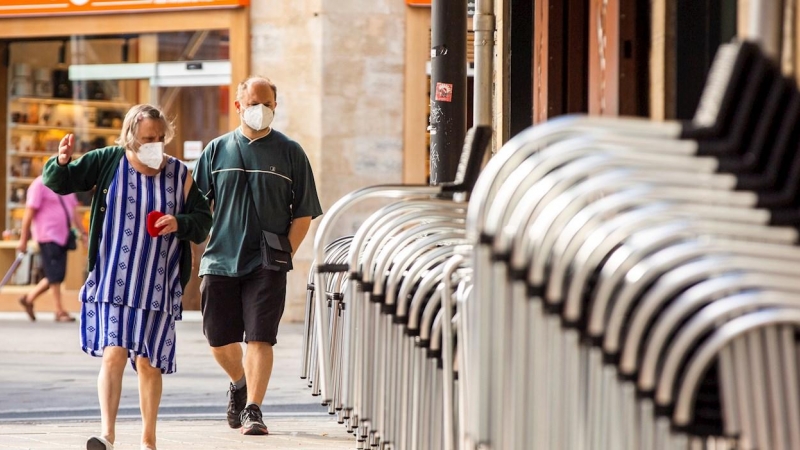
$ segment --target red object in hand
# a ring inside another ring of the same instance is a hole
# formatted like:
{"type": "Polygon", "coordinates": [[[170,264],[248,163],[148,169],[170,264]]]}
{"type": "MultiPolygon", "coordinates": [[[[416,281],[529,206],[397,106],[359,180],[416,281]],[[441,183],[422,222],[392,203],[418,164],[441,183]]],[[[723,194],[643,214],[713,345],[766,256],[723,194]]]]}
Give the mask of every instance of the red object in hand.
{"type": "Polygon", "coordinates": [[[158,227],[155,225],[157,221],[160,217],[166,215],[159,211],[151,211],[147,216],[147,221],[146,225],[148,234],[152,237],[159,237],[159,232],[162,227],[158,227]]]}

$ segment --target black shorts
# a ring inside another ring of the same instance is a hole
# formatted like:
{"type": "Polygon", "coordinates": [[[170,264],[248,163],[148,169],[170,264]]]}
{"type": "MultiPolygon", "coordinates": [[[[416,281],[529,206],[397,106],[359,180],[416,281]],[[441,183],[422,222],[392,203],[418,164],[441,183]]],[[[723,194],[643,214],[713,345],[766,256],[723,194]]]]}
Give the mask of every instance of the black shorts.
{"type": "Polygon", "coordinates": [[[244,341],[266,342],[275,346],[278,328],[285,307],[286,286],[287,278],[286,272],[278,272],[260,268],[253,273],[239,277],[231,277],[212,275],[204,275],[200,284],[203,331],[211,347],[218,347],[244,341]]]}
{"type": "Polygon", "coordinates": [[[67,261],[67,251],[66,247],[60,245],[52,242],[38,243],[41,261],[45,277],[49,283],[54,284],[62,283],[65,277],[67,261]]]}

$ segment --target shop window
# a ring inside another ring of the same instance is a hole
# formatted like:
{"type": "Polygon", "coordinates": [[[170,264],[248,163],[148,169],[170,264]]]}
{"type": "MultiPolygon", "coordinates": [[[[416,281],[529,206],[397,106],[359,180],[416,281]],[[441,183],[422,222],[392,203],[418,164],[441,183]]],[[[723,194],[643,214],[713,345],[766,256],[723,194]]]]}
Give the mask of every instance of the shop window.
{"type": "MultiPolygon", "coordinates": [[[[218,62],[227,62],[229,54],[228,31],[196,31],[146,35],[88,36],[12,41],[8,43],[8,76],[5,157],[6,166],[5,239],[12,239],[18,236],[27,187],[41,172],[44,162],[57,151],[59,141],[68,133],[75,134],[77,155],[115,143],[127,110],[134,104],[151,103],[159,105],[176,124],[176,136],[167,148],[167,153],[186,160],[195,159],[208,141],[228,130],[230,73],[213,79],[199,79],[192,73],[171,78],[168,83],[159,84],[151,81],[155,78],[138,76],[140,68],[151,64],[184,64],[199,68],[218,62]],[[92,73],[91,68],[103,76],[82,77],[81,73],[92,73]]],[[[87,223],[91,193],[79,195],[87,223]]]]}
{"type": "MultiPolygon", "coordinates": [[[[45,161],[57,152],[59,141],[69,132],[76,136],[76,157],[95,149],[114,144],[119,135],[124,116],[132,105],[143,103],[159,105],[176,125],[176,136],[166,149],[168,153],[185,161],[190,167],[208,142],[229,130],[231,71],[229,57],[229,34],[227,30],[202,31],[104,36],[74,36],[4,41],[0,46],[5,54],[5,72],[6,88],[0,91],[0,101],[5,104],[5,116],[2,122],[5,174],[2,190],[5,202],[2,211],[4,224],[3,239],[9,242],[19,237],[28,186],[41,172],[45,161]]],[[[84,252],[70,252],[66,284],[68,289],[75,289],[82,283],[86,258],[84,252]]],[[[38,261],[32,252],[22,263],[8,284],[36,283],[38,261]]],[[[78,194],[84,225],[88,229],[92,192],[78,194]]],[[[0,246],[0,262],[9,267],[14,257],[15,241],[0,246]]],[[[187,291],[187,298],[198,289],[194,288],[187,291]]]]}

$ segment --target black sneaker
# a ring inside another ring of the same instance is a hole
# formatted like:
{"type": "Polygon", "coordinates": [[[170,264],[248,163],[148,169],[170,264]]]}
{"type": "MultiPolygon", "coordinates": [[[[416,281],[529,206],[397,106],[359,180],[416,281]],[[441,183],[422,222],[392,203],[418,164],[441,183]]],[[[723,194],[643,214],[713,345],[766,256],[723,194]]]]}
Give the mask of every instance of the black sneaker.
{"type": "Polygon", "coordinates": [[[242,425],[241,433],[245,435],[265,435],[269,434],[268,430],[262,419],[262,413],[260,409],[257,405],[249,405],[241,413],[240,417],[241,427],[242,425]]]}
{"type": "Polygon", "coordinates": [[[234,429],[240,428],[242,425],[240,418],[241,413],[246,406],[247,398],[247,389],[246,384],[243,388],[237,389],[231,382],[229,390],[229,402],[227,410],[227,418],[229,426],[234,429]]]}

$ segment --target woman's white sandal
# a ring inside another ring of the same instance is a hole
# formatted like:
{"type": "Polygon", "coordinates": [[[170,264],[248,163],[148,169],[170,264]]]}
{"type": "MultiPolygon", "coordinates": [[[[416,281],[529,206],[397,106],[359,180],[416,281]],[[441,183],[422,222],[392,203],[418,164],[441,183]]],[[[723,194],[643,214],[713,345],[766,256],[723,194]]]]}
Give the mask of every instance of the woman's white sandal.
{"type": "Polygon", "coordinates": [[[86,450],[114,450],[114,446],[108,441],[105,438],[97,436],[93,436],[87,441],[86,450]]]}

